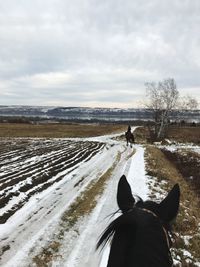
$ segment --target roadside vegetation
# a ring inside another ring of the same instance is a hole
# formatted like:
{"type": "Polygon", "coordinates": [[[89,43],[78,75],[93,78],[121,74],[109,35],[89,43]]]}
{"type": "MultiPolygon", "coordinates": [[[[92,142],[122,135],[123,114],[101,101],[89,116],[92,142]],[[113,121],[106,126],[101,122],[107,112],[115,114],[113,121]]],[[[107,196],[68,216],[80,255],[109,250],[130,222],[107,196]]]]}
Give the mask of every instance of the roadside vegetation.
{"type": "Polygon", "coordinates": [[[167,135],[168,135],[168,138],[174,140],[178,142],[185,143],[192,143],[200,145],[200,125],[196,126],[184,126],[180,127],[174,126],[169,127],[167,135]]]}
{"type": "MultiPolygon", "coordinates": [[[[200,144],[200,125],[192,126],[188,125],[182,126],[178,126],[172,125],[168,127],[167,134],[166,139],[165,138],[160,140],[162,144],[166,144],[166,140],[168,139],[173,142],[186,143],[200,144]]],[[[144,127],[138,127],[134,132],[135,140],[136,138],[136,143],[153,143],[154,139],[152,135],[152,126],[146,127],[148,126],[144,127]]]]}
{"type": "MultiPolygon", "coordinates": [[[[136,129],[135,134],[136,143],[142,143],[145,147],[146,171],[150,178],[149,186],[151,190],[150,198],[159,200],[159,198],[168,192],[172,188],[175,183],[179,183],[181,191],[181,200],[179,213],[176,221],[173,227],[173,231],[175,234],[173,237],[174,242],[173,257],[175,260],[175,266],[184,267],[199,266],[200,258],[200,188],[200,175],[199,171],[200,165],[200,158],[199,154],[185,147],[170,151],[167,147],[169,145],[168,140],[163,140],[159,143],[153,143],[148,127],[140,127],[136,129]]],[[[168,134],[168,138],[171,144],[176,146],[180,143],[194,145],[199,145],[200,139],[200,127],[170,127],[168,134]]]]}
{"type": "Polygon", "coordinates": [[[186,267],[187,266],[198,266],[194,263],[200,262],[200,217],[199,210],[200,206],[199,197],[196,191],[187,182],[179,171],[174,163],[166,157],[164,153],[158,148],[154,146],[147,145],[146,150],[146,162],[147,174],[153,178],[154,182],[150,185],[152,193],[151,197],[155,198],[159,192],[157,191],[158,187],[165,192],[169,191],[175,183],[179,183],[181,191],[181,201],[180,208],[176,223],[174,228],[175,234],[175,242],[173,246],[175,246],[174,251],[173,249],[175,259],[180,263],[176,265],[178,266],[186,267]]]}

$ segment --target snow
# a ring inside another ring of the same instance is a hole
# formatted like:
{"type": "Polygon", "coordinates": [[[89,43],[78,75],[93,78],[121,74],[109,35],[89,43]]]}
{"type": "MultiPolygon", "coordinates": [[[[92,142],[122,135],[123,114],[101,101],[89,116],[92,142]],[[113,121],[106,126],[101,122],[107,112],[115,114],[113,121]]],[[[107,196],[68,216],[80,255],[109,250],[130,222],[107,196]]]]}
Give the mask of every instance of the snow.
{"type": "Polygon", "coordinates": [[[136,150],[136,152],[133,156],[131,160],[131,165],[127,176],[127,180],[128,180],[131,186],[133,194],[135,195],[139,195],[143,200],[146,200],[148,195],[148,191],[147,178],[145,174],[144,152],[144,151],[143,147],[137,146],[135,146],[136,150]]]}
{"type": "MultiPolygon", "coordinates": [[[[70,174],[61,173],[66,176],[59,182],[50,187],[45,191],[34,196],[18,211],[4,224],[0,224],[0,238],[2,246],[10,245],[10,249],[4,253],[0,262],[0,266],[21,267],[30,265],[30,259],[29,255],[31,250],[38,245],[42,247],[46,244],[46,240],[50,239],[52,234],[59,222],[60,217],[81,192],[83,192],[87,186],[91,181],[104,173],[107,169],[111,167],[116,157],[118,152],[124,150],[123,146],[119,145],[115,146],[111,146],[110,144],[116,144],[116,142],[109,139],[110,140],[103,150],[98,153],[87,162],[83,162],[74,170],[70,174]],[[73,187],[82,177],[85,177],[84,182],[80,187],[73,187]]],[[[8,206],[14,204],[16,199],[19,198],[23,199],[22,193],[18,197],[14,197],[10,202],[8,206]]],[[[53,180],[56,177],[52,177],[53,180]]]]}
{"type": "Polygon", "coordinates": [[[171,152],[177,152],[175,151],[183,149],[185,150],[189,150],[194,152],[200,154],[200,147],[197,145],[193,144],[189,144],[177,143],[178,144],[164,145],[159,145],[161,144],[157,145],[161,148],[164,148],[171,152]]]}

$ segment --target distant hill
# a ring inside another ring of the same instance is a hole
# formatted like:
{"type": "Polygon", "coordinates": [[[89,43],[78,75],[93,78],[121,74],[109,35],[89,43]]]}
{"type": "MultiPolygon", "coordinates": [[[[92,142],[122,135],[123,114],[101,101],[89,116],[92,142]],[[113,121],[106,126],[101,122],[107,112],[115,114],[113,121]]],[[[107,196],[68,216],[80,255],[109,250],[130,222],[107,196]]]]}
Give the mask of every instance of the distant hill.
{"type": "MultiPolygon", "coordinates": [[[[114,122],[121,121],[125,121],[123,122],[134,120],[153,120],[153,112],[149,109],[130,109],[108,108],[97,108],[75,107],[53,107],[31,106],[0,106],[0,117],[36,117],[44,119],[60,119],[72,121],[116,121],[114,122]]],[[[200,109],[195,111],[189,111],[191,112],[182,111],[180,115],[179,114],[179,119],[183,119],[192,122],[200,122],[200,109]]]]}

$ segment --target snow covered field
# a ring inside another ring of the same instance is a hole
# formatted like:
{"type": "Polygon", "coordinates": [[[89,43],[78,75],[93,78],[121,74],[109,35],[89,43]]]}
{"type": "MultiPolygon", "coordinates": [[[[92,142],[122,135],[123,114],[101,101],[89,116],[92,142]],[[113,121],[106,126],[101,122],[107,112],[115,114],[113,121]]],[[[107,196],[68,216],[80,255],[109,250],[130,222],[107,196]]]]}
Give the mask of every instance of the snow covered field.
{"type": "Polygon", "coordinates": [[[145,175],[144,148],[140,145],[135,145],[131,148],[126,146],[125,141],[119,141],[115,140],[116,135],[99,137],[83,139],[38,139],[20,140],[28,144],[17,147],[19,139],[8,141],[16,143],[16,150],[8,153],[8,146],[1,154],[1,166],[0,180],[8,183],[6,187],[0,187],[0,197],[3,199],[8,196],[2,203],[7,203],[0,210],[0,215],[3,221],[0,225],[0,239],[1,249],[0,266],[9,267],[23,267],[38,266],[35,260],[42,250],[51,243],[58,244],[58,236],[61,231],[61,217],[80,194],[84,192],[91,181],[97,181],[110,167],[115,166],[103,194],[98,196],[96,206],[89,215],[80,217],[76,224],[63,234],[62,241],[56,254],[46,266],[73,267],[105,267],[106,265],[109,248],[103,251],[95,251],[96,243],[101,233],[112,219],[109,215],[118,209],[116,202],[116,191],[119,178],[125,173],[134,193],[147,200],[149,193],[148,181],[149,177],[145,175]],[[38,182],[37,177],[41,176],[41,172],[43,178],[38,182]],[[18,181],[12,184],[14,180],[18,181]]]}

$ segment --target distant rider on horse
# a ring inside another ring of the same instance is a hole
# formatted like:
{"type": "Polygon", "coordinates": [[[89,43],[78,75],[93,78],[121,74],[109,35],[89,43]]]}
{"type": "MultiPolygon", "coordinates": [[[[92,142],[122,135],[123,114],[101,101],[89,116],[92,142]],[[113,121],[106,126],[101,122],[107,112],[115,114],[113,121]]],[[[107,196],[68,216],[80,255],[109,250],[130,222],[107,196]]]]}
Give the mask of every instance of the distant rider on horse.
{"type": "Polygon", "coordinates": [[[134,136],[131,132],[131,127],[129,124],[127,132],[125,134],[126,139],[127,143],[127,147],[129,142],[131,147],[133,146],[131,145],[135,142],[134,137],[134,136]]]}

